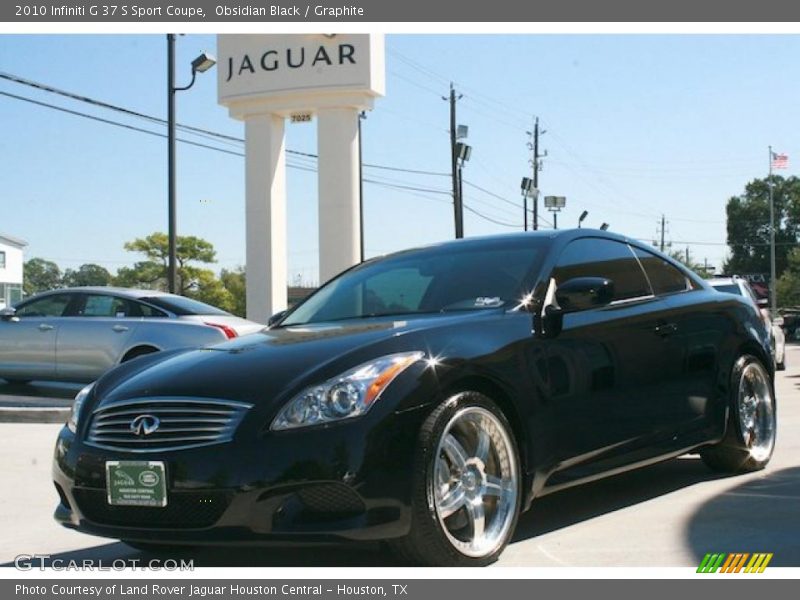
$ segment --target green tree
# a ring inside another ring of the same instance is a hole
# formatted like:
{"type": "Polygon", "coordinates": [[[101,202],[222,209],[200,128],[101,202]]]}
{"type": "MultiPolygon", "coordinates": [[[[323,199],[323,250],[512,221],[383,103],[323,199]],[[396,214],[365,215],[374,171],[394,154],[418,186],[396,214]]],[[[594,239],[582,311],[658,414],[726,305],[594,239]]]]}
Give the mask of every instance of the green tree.
{"type": "Polygon", "coordinates": [[[62,279],[64,286],[68,287],[91,286],[106,286],[110,284],[112,280],[112,276],[108,270],[101,266],[96,264],[89,263],[81,265],[77,270],[66,269],[62,279]]]}
{"type": "MultiPolygon", "coordinates": [[[[142,287],[165,290],[166,286],[169,251],[168,236],[161,232],[156,232],[143,238],[138,238],[124,244],[125,250],[144,254],[147,260],[138,262],[131,268],[123,268],[118,271],[117,284],[129,287],[142,287]]],[[[178,236],[176,242],[177,279],[175,287],[185,294],[196,293],[201,285],[201,278],[208,285],[208,275],[201,275],[203,270],[190,263],[210,264],[216,261],[216,253],[211,243],[195,236],[178,236]]]]}
{"type": "Polygon", "coordinates": [[[215,276],[214,272],[208,269],[195,269],[194,271],[192,288],[186,291],[187,296],[229,312],[233,312],[234,308],[234,302],[233,297],[229,290],[224,286],[222,281],[215,276]]]}
{"type": "Polygon", "coordinates": [[[23,291],[26,296],[62,287],[62,274],[59,267],[56,263],[39,258],[32,258],[24,263],[23,268],[23,291]]]}
{"type": "Polygon", "coordinates": [[[800,248],[794,248],[788,255],[786,268],[783,273],[778,279],[776,283],[776,288],[777,302],[779,306],[783,307],[800,305],[800,248]]]}
{"type": "Polygon", "coordinates": [[[727,241],[732,253],[724,265],[725,272],[734,274],[770,272],[769,182],[772,182],[775,213],[776,237],[776,271],[779,277],[787,267],[788,255],[792,245],[796,243],[800,232],[800,179],[794,176],[786,178],[774,175],[769,178],[754,180],[748,183],[743,194],[729,199],[726,209],[727,217],[727,241]]]}
{"type": "Polygon", "coordinates": [[[231,295],[232,303],[231,312],[242,317],[246,317],[246,284],[245,271],[241,266],[233,270],[229,270],[223,269],[220,274],[220,279],[223,285],[231,295]]]}

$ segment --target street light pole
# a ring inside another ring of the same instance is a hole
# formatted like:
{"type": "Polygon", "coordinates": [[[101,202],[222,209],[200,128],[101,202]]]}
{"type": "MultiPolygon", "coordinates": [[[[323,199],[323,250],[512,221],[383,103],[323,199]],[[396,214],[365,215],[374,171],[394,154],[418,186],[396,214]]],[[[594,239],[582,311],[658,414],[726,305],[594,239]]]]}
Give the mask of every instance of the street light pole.
{"type": "Polygon", "coordinates": [[[167,62],[168,118],[168,245],[168,267],[167,271],[168,289],[169,293],[176,293],[177,268],[176,200],[175,155],[176,132],[175,127],[175,34],[167,34],[167,62]]]}
{"type": "Polygon", "coordinates": [[[363,181],[363,167],[362,144],[362,122],[366,117],[366,111],[361,111],[358,117],[358,149],[359,171],[359,215],[360,237],[360,261],[364,263],[365,257],[364,222],[364,204],[363,181]]]}
{"type": "Polygon", "coordinates": [[[204,52],[194,59],[191,64],[191,79],[189,84],[183,87],[175,87],[175,34],[167,34],[167,91],[168,101],[167,105],[168,139],[168,258],[167,272],[168,291],[176,294],[177,286],[177,231],[176,182],[176,135],[175,96],[178,91],[188,90],[194,85],[197,73],[202,73],[213,67],[216,62],[214,57],[204,52]]]}

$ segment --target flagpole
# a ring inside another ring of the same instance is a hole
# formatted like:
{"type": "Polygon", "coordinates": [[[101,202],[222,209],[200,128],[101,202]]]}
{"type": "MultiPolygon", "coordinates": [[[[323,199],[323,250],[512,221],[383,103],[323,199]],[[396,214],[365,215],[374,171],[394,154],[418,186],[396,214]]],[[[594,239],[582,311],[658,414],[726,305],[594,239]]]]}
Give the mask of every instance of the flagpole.
{"type": "Polygon", "coordinates": [[[770,290],[772,318],[777,316],[776,279],[776,261],[775,238],[775,228],[774,205],[772,176],[773,172],[773,156],[772,147],[769,145],[769,176],[768,180],[769,196],[770,222],[770,290]]]}

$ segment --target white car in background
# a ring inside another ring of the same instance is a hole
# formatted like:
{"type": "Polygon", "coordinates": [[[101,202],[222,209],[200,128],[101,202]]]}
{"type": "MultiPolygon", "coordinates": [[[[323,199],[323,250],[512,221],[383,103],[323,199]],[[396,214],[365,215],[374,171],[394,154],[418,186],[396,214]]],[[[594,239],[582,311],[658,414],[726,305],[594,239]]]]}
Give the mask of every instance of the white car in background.
{"type": "Polygon", "coordinates": [[[78,287],[53,290],[31,297],[11,308],[0,309],[0,378],[17,383],[39,380],[70,382],[91,382],[119,363],[157,351],[216,344],[238,336],[260,331],[265,326],[233,315],[214,307],[186,297],[154,291],[107,287],[78,287]]]}
{"type": "Polygon", "coordinates": [[[743,277],[734,276],[730,277],[722,277],[710,279],[708,283],[717,290],[721,292],[736,294],[750,299],[761,315],[766,327],[769,332],[777,370],[785,370],[785,335],[783,331],[783,318],[779,316],[773,319],[767,307],[768,303],[765,299],[758,299],[748,282],[743,277]]]}

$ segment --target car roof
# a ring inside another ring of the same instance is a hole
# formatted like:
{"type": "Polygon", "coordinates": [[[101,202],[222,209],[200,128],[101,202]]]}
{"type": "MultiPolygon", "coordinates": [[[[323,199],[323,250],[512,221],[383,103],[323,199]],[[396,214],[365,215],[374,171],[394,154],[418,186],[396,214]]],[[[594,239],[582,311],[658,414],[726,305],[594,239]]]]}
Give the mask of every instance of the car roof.
{"type": "MultiPolygon", "coordinates": [[[[472,245],[479,246],[497,241],[510,240],[516,239],[520,240],[533,238],[554,241],[558,240],[566,243],[575,239],[585,237],[598,237],[644,247],[649,247],[645,242],[605,230],[587,228],[571,229],[551,230],[551,229],[480,236],[474,236],[453,240],[447,240],[405,249],[385,255],[387,256],[398,255],[423,249],[434,248],[460,247],[472,245]]],[[[658,253],[657,248],[651,248],[654,252],[658,253]]]]}
{"type": "Polygon", "coordinates": [[[156,290],[135,289],[109,286],[82,286],[80,287],[60,288],[40,293],[25,299],[28,300],[37,296],[41,296],[53,294],[72,293],[92,293],[111,294],[133,299],[138,299],[146,297],[152,297],[163,296],[167,297],[173,295],[156,290]]]}

